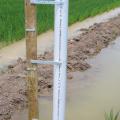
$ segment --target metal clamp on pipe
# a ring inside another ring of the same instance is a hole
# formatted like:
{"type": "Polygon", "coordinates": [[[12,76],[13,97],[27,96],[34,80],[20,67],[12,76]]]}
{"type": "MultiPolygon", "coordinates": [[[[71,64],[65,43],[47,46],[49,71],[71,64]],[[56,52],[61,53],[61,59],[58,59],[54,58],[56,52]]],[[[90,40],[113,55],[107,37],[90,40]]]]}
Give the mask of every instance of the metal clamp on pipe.
{"type": "Polygon", "coordinates": [[[37,69],[33,67],[34,68],[30,67],[26,69],[28,70],[26,71],[36,71],[37,69]]]}
{"type": "Polygon", "coordinates": [[[31,60],[31,63],[34,64],[42,64],[55,65],[60,65],[63,64],[59,61],[48,61],[36,60],[31,60]]]}
{"type": "Polygon", "coordinates": [[[37,30],[34,28],[28,28],[27,27],[26,32],[35,32],[37,30]]]}
{"type": "Polygon", "coordinates": [[[57,5],[61,5],[65,2],[59,1],[47,0],[31,0],[31,4],[49,4],[54,5],[59,4],[57,5]]]}

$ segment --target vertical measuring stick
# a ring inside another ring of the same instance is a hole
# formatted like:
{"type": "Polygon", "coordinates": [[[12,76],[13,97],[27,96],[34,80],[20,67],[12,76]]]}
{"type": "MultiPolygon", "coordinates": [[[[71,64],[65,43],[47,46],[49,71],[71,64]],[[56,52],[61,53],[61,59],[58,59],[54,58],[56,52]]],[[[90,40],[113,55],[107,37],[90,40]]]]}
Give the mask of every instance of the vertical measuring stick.
{"type": "Polygon", "coordinates": [[[59,65],[54,65],[54,85],[53,102],[53,120],[63,120],[65,119],[65,115],[66,97],[66,88],[67,70],[67,43],[68,35],[67,37],[68,31],[68,0],[56,0],[56,2],[61,2],[64,4],[56,4],[55,7],[55,37],[54,46],[55,44],[54,51],[54,61],[59,61],[63,64],[59,65]]]}

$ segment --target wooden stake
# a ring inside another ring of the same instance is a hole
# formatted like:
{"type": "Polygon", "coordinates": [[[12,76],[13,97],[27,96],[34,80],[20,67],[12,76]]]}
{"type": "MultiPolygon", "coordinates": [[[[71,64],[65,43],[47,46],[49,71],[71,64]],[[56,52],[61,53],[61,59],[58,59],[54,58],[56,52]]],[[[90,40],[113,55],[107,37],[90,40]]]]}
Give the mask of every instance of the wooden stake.
{"type": "Polygon", "coordinates": [[[37,42],[36,25],[36,6],[31,4],[30,1],[31,0],[25,0],[25,14],[26,18],[25,16],[26,32],[26,48],[27,64],[28,73],[27,71],[28,90],[28,100],[29,116],[29,120],[36,119],[40,118],[39,117],[38,108],[38,96],[37,91],[38,89],[37,84],[38,86],[37,75],[37,65],[29,63],[31,59],[35,59],[36,61],[37,57],[37,42]]]}

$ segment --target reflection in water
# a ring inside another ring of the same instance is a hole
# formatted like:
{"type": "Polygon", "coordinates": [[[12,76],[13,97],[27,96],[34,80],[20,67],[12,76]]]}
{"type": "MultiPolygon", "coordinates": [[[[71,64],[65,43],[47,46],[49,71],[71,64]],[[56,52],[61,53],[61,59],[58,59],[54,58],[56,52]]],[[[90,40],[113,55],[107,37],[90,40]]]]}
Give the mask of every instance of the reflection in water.
{"type": "MultiPolygon", "coordinates": [[[[81,73],[79,72],[73,73],[74,75],[74,80],[72,80],[68,81],[68,87],[67,106],[67,111],[66,120],[104,120],[104,115],[105,111],[108,112],[113,108],[116,112],[120,110],[120,93],[119,95],[120,87],[120,39],[118,39],[114,45],[111,45],[107,48],[101,51],[101,53],[89,61],[90,64],[92,64],[92,68],[86,71],[81,73]]],[[[39,105],[40,107],[40,119],[43,120],[51,120],[52,116],[52,100],[44,98],[42,98],[39,105]]],[[[27,120],[27,115],[25,119],[25,112],[20,113],[15,115],[13,120],[27,120]]]]}

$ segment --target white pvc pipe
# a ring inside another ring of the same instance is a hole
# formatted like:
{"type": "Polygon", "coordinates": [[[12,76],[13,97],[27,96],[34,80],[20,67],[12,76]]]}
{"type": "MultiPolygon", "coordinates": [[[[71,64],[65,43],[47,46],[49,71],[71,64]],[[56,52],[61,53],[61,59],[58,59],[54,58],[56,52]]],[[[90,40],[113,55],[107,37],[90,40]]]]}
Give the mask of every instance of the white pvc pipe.
{"type": "Polygon", "coordinates": [[[55,0],[58,2],[64,2],[64,4],[62,5],[55,5],[55,30],[54,53],[54,61],[59,61],[63,64],[59,65],[54,65],[54,80],[53,97],[53,120],[63,120],[65,119],[65,115],[66,97],[66,88],[67,70],[67,49],[68,27],[68,0],[55,0]]]}

